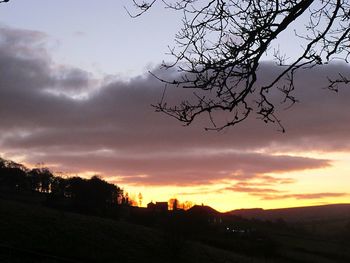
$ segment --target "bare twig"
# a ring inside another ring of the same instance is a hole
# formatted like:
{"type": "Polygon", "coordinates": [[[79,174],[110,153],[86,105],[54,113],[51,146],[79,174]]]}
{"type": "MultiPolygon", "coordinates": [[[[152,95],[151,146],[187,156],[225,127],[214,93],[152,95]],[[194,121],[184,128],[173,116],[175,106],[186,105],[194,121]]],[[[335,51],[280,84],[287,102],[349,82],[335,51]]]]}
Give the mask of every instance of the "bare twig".
{"type": "MultiPolygon", "coordinates": [[[[156,76],[159,80],[167,85],[194,90],[192,99],[188,98],[176,105],[170,105],[164,99],[164,94],[158,104],[154,105],[157,111],[165,113],[189,125],[200,115],[207,114],[210,126],[205,129],[219,131],[242,122],[253,112],[259,115],[262,120],[268,123],[274,123],[284,132],[283,126],[276,114],[276,108],[269,95],[270,89],[278,89],[285,98],[280,103],[288,103],[288,108],[298,101],[293,95],[295,88],[295,77],[297,72],[326,64],[335,59],[341,59],[347,63],[350,55],[350,3],[346,0],[282,0],[278,1],[260,0],[184,0],[171,1],[162,0],[164,7],[183,12],[183,26],[176,36],[176,47],[169,49],[171,55],[175,58],[175,63],[162,65],[166,69],[176,68],[181,74],[181,78],[169,80],[156,76]],[[282,69],[279,74],[271,79],[268,84],[259,87],[257,83],[259,67],[263,56],[274,43],[275,39],[295,21],[306,14],[310,17],[305,32],[295,34],[295,38],[301,38],[305,44],[303,51],[296,57],[287,59],[276,47],[274,54],[277,63],[282,69]],[[231,116],[223,122],[215,118],[215,113],[226,112],[231,116]]],[[[336,91],[339,85],[350,83],[350,78],[340,74],[338,79],[329,79],[328,88],[336,91]]],[[[136,16],[148,11],[157,0],[135,4],[139,11],[136,16]]]]}

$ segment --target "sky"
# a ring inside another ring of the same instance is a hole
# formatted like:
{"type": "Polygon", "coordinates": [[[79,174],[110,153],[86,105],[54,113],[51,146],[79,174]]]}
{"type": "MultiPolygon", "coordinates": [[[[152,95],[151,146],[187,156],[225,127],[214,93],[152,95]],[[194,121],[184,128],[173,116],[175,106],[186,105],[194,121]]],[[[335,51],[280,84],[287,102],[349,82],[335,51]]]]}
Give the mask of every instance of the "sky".
{"type": "MultiPolygon", "coordinates": [[[[180,27],[179,15],[156,6],[151,12],[137,19],[130,18],[123,6],[131,8],[130,1],[98,0],[25,1],[12,0],[0,7],[0,157],[22,162],[30,166],[43,163],[57,173],[87,177],[98,174],[108,181],[119,185],[136,198],[141,191],[144,205],[151,201],[165,201],[174,197],[180,200],[209,205],[221,211],[254,207],[273,208],[350,202],[350,120],[349,109],[350,90],[345,88],[335,93],[324,88],[328,76],[335,76],[340,72],[349,73],[349,65],[337,63],[297,74],[295,96],[301,101],[286,111],[282,105],[278,113],[287,132],[282,134],[274,125],[267,125],[252,115],[247,121],[236,127],[220,132],[209,132],[204,130],[205,122],[201,119],[188,127],[167,116],[155,112],[151,105],[158,102],[162,95],[164,86],[147,72],[151,70],[166,78],[178,74],[172,70],[162,71],[158,67],[162,61],[172,59],[165,54],[173,43],[174,35],[180,27]]],[[[260,67],[258,82],[264,83],[279,70],[267,59],[260,67]]],[[[286,40],[288,33],[281,38],[281,45],[291,54],[299,49],[296,44],[286,40]]],[[[167,99],[172,102],[187,95],[182,89],[173,89],[167,99]]]]}

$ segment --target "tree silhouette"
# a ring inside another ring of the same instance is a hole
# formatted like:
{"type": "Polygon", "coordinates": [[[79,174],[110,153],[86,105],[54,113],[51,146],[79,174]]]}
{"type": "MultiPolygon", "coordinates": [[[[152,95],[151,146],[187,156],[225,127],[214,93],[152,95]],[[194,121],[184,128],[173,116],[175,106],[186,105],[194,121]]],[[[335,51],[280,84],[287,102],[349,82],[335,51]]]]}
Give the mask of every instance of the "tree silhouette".
{"type": "Polygon", "coordinates": [[[2,168],[0,171],[0,181],[1,187],[3,187],[12,192],[22,192],[30,189],[28,180],[27,180],[25,171],[22,170],[18,168],[11,168],[5,167],[7,168],[2,168]]]}
{"type": "Polygon", "coordinates": [[[141,191],[138,195],[138,202],[139,200],[138,204],[140,208],[142,205],[143,197],[141,191]]]}
{"type": "Polygon", "coordinates": [[[54,176],[51,183],[51,193],[54,198],[64,198],[65,196],[65,192],[67,185],[67,180],[61,177],[57,176],[54,176]]]}
{"type": "MultiPolygon", "coordinates": [[[[200,116],[206,115],[209,123],[206,129],[211,130],[220,130],[244,121],[249,115],[255,112],[265,123],[275,123],[284,131],[279,119],[276,115],[276,104],[268,94],[273,89],[279,90],[283,97],[282,102],[292,105],[298,100],[293,95],[295,75],[300,69],[306,69],[326,64],[334,60],[341,60],[347,63],[350,53],[350,2],[345,0],[283,0],[279,1],[261,0],[179,0],[175,1],[159,0],[140,1],[132,0],[138,11],[131,16],[136,17],[147,11],[157,2],[163,3],[165,7],[183,13],[183,25],[181,30],[176,36],[176,47],[170,49],[171,55],[175,58],[175,62],[171,64],[162,64],[166,69],[175,68],[181,73],[179,78],[167,79],[156,76],[160,81],[165,82],[166,87],[173,86],[194,90],[191,96],[179,103],[169,102],[165,99],[166,91],[157,105],[153,105],[157,111],[165,113],[188,125],[200,116]],[[303,44],[303,50],[293,58],[288,59],[275,45],[279,36],[296,21],[302,21],[306,16],[308,21],[304,28],[290,37],[291,42],[299,42],[303,44]],[[275,50],[273,55],[281,70],[265,84],[257,84],[259,66],[264,58],[264,54],[270,50],[275,50]]],[[[342,85],[350,83],[350,78],[339,73],[338,77],[329,77],[328,88],[335,91],[342,85]]]]}
{"type": "Polygon", "coordinates": [[[36,168],[31,170],[28,174],[30,178],[31,182],[31,186],[32,190],[47,193],[50,193],[52,181],[54,177],[50,170],[47,168],[36,168]]]}
{"type": "Polygon", "coordinates": [[[168,200],[168,204],[169,210],[171,210],[176,211],[179,207],[179,200],[176,198],[172,198],[168,200]]]}
{"type": "Polygon", "coordinates": [[[98,213],[108,208],[118,206],[118,201],[123,197],[123,192],[118,186],[109,183],[105,181],[97,176],[94,176],[90,179],[85,179],[78,177],[73,177],[66,179],[56,179],[52,194],[57,198],[62,197],[62,195],[70,201],[74,208],[84,212],[91,212],[98,213]]]}
{"type": "Polygon", "coordinates": [[[27,175],[27,171],[28,171],[23,165],[10,161],[0,158],[0,189],[1,189],[12,192],[21,192],[30,190],[30,186],[27,175]]]}
{"type": "Polygon", "coordinates": [[[129,198],[127,194],[124,196],[121,188],[102,179],[98,176],[94,176],[89,179],[77,177],[64,178],[56,175],[45,167],[36,168],[29,170],[24,166],[14,162],[0,158],[0,195],[4,194],[4,196],[9,198],[22,196],[27,200],[29,192],[31,200],[38,201],[55,208],[62,209],[67,209],[73,211],[104,216],[119,217],[120,205],[127,206],[136,205],[133,200],[129,198]]]}
{"type": "Polygon", "coordinates": [[[121,195],[119,199],[119,203],[124,206],[136,206],[138,205],[137,201],[133,199],[133,198],[129,196],[129,193],[125,192],[127,193],[123,194],[123,190],[121,190],[121,195]]]}
{"type": "Polygon", "coordinates": [[[87,182],[88,184],[87,189],[89,193],[90,199],[90,204],[91,202],[97,206],[108,206],[117,204],[118,198],[122,193],[121,189],[114,185],[107,182],[103,180],[99,177],[98,176],[94,176],[89,180],[87,182]]]}
{"type": "Polygon", "coordinates": [[[186,202],[181,203],[181,207],[183,210],[187,210],[193,207],[194,206],[193,202],[189,201],[184,201],[186,202]]]}

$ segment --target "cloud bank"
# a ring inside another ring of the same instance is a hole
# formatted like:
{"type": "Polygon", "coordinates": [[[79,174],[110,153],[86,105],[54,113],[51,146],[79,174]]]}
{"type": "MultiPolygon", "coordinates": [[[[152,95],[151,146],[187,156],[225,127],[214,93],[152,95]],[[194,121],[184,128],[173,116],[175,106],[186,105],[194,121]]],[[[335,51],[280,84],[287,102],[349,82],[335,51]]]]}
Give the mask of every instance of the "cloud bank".
{"type": "MultiPolygon", "coordinates": [[[[208,184],[225,181],[238,182],[259,178],[266,184],[278,185],[282,179],[267,176],[272,173],[283,173],[328,167],[332,164],[330,160],[288,155],[288,152],[309,151],[350,151],[350,117],[349,113],[350,90],[345,89],[335,94],[324,88],[328,75],[349,71],[349,66],[340,64],[330,65],[324,68],[315,68],[297,75],[295,96],[301,101],[288,110],[280,110],[278,114],[287,130],[286,134],[279,133],[274,126],[265,124],[252,115],[247,121],[234,128],[221,133],[204,131],[205,123],[201,119],[189,127],[184,127],[176,121],[164,115],[155,112],[151,106],[161,98],[164,86],[150,75],[140,76],[126,81],[111,77],[100,80],[95,80],[91,74],[81,69],[58,65],[53,62],[45,48],[46,36],[39,32],[7,28],[0,28],[0,151],[9,156],[22,155],[27,161],[33,163],[42,162],[55,166],[57,170],[76,172],[92,171],[128,184],[157,185],[189,185],[208,184]]],[[[231,190],[251,193],[264,192],[277,193],[273,187],[254,189],[250,186],[234,185],[231,190]]],[[[278,70],[274,65],[267,63],[261,66],[260,83],[265,81],[278,70]]],[[[180,89],[174,89],[168,95],[168,99],[172,101],[187,95],[180,89]]],[[[177,73],[169,71],[160,73],[169,78],[177,73]]],[[[295,182],[293,178],[282,178],[286,181],[295,182]]]]}

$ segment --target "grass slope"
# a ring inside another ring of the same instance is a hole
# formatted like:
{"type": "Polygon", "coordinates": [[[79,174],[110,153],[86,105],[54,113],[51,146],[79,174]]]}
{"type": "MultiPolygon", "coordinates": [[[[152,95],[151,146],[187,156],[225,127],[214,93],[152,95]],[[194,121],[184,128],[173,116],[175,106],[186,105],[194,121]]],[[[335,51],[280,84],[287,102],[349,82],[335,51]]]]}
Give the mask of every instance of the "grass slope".
{"type": "Polygon", "coordinates": [[[0,199],[0,262],[132,262],[234,262],[260,262],[259,260],[249,258],[225,251],[191,242],[186,242],[174,239],[155,230],[121,221],[117,221],[48,209],[39,205],[26,204],[0,199]]]}

